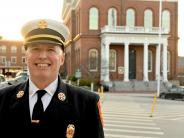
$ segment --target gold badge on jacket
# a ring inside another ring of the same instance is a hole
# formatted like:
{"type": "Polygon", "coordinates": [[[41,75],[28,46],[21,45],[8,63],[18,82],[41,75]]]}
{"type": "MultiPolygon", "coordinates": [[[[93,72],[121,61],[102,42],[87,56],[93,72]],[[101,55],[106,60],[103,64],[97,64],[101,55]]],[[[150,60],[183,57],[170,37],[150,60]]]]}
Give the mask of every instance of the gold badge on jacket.
{"type": "Polygon", "coordinates": [[[62,101],[65,101],[66,97],[64,93],[63,92],[59,92],[61,93],[58,93],[58,99],[62,101]]]}
{"type": "Polygon", "coordinates": [[[66,138],[73,138],[74,136],[75,130],[75,126],[73,124],[69,124],[66,131],[66,138]]]}
{"type": "Polygon", "coordinates": [[[17,98],[21,98],[24,94],[24,91],[19,91],[16,95],[17,98]]]}

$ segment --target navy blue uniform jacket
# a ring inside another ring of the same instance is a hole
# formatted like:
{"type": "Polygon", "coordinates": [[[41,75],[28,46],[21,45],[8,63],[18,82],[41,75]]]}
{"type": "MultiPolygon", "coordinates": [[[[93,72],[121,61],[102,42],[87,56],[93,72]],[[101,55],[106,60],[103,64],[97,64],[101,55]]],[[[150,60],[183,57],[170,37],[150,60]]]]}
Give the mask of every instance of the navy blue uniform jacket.
{"type": "Polygon", "coordinates": [[[59,76],[59,80],[57,89],[44,113],[44,117],[42,123],[40,124],[40,128],[35,130],[32,126],[30,115],[29,106],[29,85],[28,81],[20,84],[7,87],[0,90],[0,128],[1,134],[5,132],[5,137],[12,135],[15,137],[25,137],[25,132],[31,136],[33,136],[38,133],[42,135],[55,137],[66,138],[67,128],[70,124],[75,126],[74,138],[104,138],[103,128],[97,104],[99,101],[99,97],[96,93],[88,91],[84,89],[63,83],[59,76]],[[66,97],[65,101],[59,100],[58,95],[60,92],[64,93],[66,97]],[[24,96],[17,98],[17,93],[20,91],[24,91],[24,96]]]}

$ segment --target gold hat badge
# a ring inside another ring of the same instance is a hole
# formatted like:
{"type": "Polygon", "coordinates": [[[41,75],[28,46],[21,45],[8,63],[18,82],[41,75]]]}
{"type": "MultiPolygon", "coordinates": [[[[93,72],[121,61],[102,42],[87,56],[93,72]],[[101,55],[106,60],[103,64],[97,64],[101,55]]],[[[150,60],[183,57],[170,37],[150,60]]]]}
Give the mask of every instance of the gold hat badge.
{"type": "Polygon", "coordinates": [[[75,130],[75,126],[73,124],[69,124],[66,131],[66,138],[73,138],[74,136],[75,130]]]}
{"type": "Polygon", "coordinates": [[[17,98],[21,98],[24,94],[24,91],[19,91],[16,95],[17,98]]]}
{"type": "Polygon", "coordinates": [[[40,29],[44,29],[47,28],[48,24],[45,20],[40,20],[38,24],[38,26],[40,29]]]}
{"type": "Polygon", "coordinates": [[[58,93],[58,99],[62,101],[65,101],[66,97],[64,93],[63,92],[59,92],[61,93],[58,93]]]}

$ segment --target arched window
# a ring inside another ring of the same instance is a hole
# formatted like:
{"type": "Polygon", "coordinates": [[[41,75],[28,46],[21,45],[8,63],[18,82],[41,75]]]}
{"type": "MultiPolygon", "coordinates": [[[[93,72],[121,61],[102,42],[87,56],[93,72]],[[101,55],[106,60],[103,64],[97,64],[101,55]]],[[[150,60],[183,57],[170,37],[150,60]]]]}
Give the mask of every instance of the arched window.
{"type": "Polygon", "coordinates": [[[167,72],[170,72],[170,66],[171,58],[170,51],[167,51],[167,72]]]}
{"type": "Polygon", "coordinates": [[[130,27],[134,27],[135,25],[135,11],[132,9],[128,9],[126,13],[126,26],[130,27]]]}
{"type": "Polygon", "coordinates": [[[90,7],[89,14],[89,29],[92,30],[98,30],[99,18],[99,12],[97,8],[93,7],[91,9],[90,7]]]}
{"type": "Polygon", "coordinates": [[[0,46],[0,53],[6,53],[6,46],[0,46]]]}
{"type": "Polygon", "coordinates": [[[2,64],[6,63],[6,56],[0,56],[0,63],[2,64]]]}
{"type": "Polygon", "coordinates": [[[151,72],[152,72],[152,60],[153,62],[152,58],[153,60],[152,55],[152,51],[150,49],[148,52],[148,71],[151,72]]]}
{"type": "Polygon", "coordinates": [[[108,25],[111,26],[116,26],[117,24],[117,10],[114,8],[110,8],[108,11],[108,25]]]}
{"type": "Polygon", "coordinates": [[[116,70],[116,51],[112,49],[110,49],[109,58],[109,70],[115,72],[116,70]]]}
{"type": "Polygon", "coordinates": [[[170,12],[168,10],[164,10],[162,14],[162,28],[166,29],[169,33],[170,31],[170,12]]]}
{"type": "Polygon", "coordinates": [[[147,28],[151,28],[153,25],[153,14],[152,10],[148,9],[146,11],[145,9],[144,16],[144,27],[147,28]]]}
{"type": "Polygon", "coordinates": [[[98,69],[98,51],[96,49],[93,49],[89,50],[89,70],[92,71],[97,71],[98,69]]]}
{"type": "Polygon", "coordinates": [[[17,53],[17,47],[16,46],[12,46],[11,49],[11,53],[17,53]]]}

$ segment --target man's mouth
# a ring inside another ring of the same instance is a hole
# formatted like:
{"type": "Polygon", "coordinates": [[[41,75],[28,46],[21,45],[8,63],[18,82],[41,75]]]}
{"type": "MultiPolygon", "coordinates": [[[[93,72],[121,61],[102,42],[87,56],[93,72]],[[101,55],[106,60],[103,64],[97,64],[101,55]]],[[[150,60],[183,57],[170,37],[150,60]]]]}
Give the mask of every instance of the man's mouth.
{"type": "Polygon", "coordinates": [[[44,63],[36,63],[35,65],[40,68],[45,68],[50,66],[52,64],[44,63]]]}

